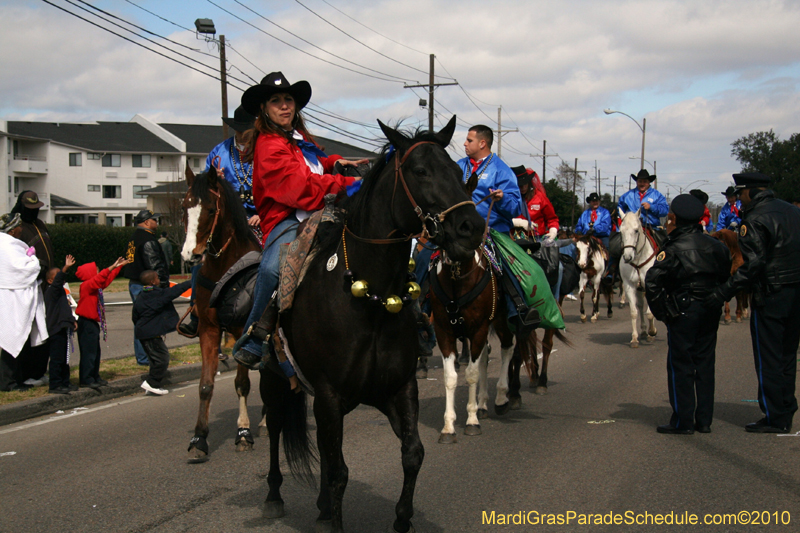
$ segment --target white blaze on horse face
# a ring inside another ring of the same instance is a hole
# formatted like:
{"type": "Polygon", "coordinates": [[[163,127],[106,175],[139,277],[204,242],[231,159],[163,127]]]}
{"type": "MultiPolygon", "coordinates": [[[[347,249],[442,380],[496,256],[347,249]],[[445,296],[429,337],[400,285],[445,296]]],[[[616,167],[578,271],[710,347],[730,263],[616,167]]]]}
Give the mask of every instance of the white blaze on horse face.
{"type": "Polygon", "coordinates": [[[187,222],[186,239],[181,254],[184,261],[190,261],[197,243],[197,233],[202,206],[198,204],[198,205],[192,207],[187,210],[187,222]]]}
{"type": "Polygon", "coordinates": [[[576,245],[578,252],[578,267],[582,269],[586,268],[588,258],[588,254],[589,248],[587,244],[579,241],[576,245]]]}
{"type": "Polygon", "coordinates": [[[635,248],[638,243],[638,235],[641,227],[639,220],[638,213],[628,212],[623,217],[620,227],[620,231],[622,239],[623,249],[623,259],[627,262],[632,262],[635,254],[635,248]]]}

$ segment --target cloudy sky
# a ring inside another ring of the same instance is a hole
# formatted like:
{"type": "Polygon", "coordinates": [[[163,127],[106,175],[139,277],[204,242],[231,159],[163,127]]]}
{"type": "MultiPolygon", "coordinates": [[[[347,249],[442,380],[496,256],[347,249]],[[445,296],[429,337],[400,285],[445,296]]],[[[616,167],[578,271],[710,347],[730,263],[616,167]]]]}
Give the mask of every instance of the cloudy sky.
{"type": "Polygon", "coordinates": [[[783,139],[800,130],[800,38],[800,2],[747,0],[704,1],[518,1],[254,0],[0,0],[0,16],[5,23],[0,38],[0,117],[9,120],[56,121],[130,120],[137,112],[159,122],[214,124],[220,117],[220,82],[204,74],[219,75],[218,49],[198,38],[192,30],[195,18],[211,18],[228,42],[229,106],[232,115],[243,89],[273,70],[281,70],[291,82],[305,78],[313,86],[311,132],[367,147],[359,138],[376,139],[375,120],[427,125],[427,110],[418,107],[427,90],[403,87],[428,82],[429,53],[436,54],[437,82],[459,81],[459,85],[436,89],[437,130],[455,113],[459,124],[451,150],[454,157],[463,156],[462,144],[468,125],[483,123],[497,130],[498,107],[502,105],[502,128],[521,130],[505,134],[502,143],[502,158],[512,166],[522,164],[542,172],[542,140],[547,140],[547,171],[549,180],[562,158],[593,177],[598,167],[603,191],[611,193],[614,175],[621,193],[630,173],[638,171],[642,133],[634,121],[620,114],[605,115],[606,108],[625,112],[641,124],[646,117],[646,168],[656,163],[660,190],[701,187],[716,201],[740,166],[730,155],[731,142],[749,133],[772,129],[783,139]],[[323,128],[325,122],[354,135],[354,139],[323,128]],[[63,10],[126,36],[127,41],[63,10]],[[180,61],[183,65],[147,50],[143,46],[180,61]]]}

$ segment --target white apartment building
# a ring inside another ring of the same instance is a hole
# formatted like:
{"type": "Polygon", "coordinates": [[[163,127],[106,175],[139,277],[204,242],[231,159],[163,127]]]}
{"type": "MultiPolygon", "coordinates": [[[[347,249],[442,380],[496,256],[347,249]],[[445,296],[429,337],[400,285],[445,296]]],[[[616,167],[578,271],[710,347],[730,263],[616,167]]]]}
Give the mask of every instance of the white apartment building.
{"type": "MultiPolygon", "coordinates": [[[[40,210],[40,219],[48,223],[77,222],[129,227],[136,212],[146,208],[160,212],[173,207],[175,195],[185,192],[184,172],[187,162],[195,173],[204,170],[206,157],[212,148],[222,141],[222,126],[158,124],[138,114],[128,122],[55,123],[0,120],[0,156],[0,168],[7,169],[7,187],[0,186],[0,211],[7,212],[13,208],[19,194],[26,190],[34,190],[45,205],[40,210]]],[[[374,157],[374,153],[353,146],[318,137],[318,142],[344,157],[374,157]]]]}

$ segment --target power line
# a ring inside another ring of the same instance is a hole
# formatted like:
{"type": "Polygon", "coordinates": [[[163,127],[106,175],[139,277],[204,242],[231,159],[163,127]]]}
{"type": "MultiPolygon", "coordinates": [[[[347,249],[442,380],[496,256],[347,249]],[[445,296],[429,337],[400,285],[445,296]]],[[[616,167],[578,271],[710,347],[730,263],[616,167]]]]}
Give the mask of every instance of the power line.
{"type": "Polygon", "coordinates": [[[161,16],[135,3],[130,0],[124,0],[128,3],[164,21],[177,27],[191,32],[196,33],[196,30],[180,25],[161,16]]]}
{"type": "MultiPolygon", "coordinates": [[[[298,0],[294,1],[324,22],[342,33],[359,44],[368,49],[389,60],[413,70],[424,74],[428,74],[428,72],[417,68],[402,62],[391,57],[373,48],[350,34],[324,18],[298,0]]],[[[452,78],[445,78],[447,79],[456,80],[452,78]]],[[[435,76],[438,77],[443,78],[442,76],[435,76]]],[[[233,0],[238,2],[238,0],[233,0]]]]}
{"type": "MultiPolygon", "coordinates": [[[[304,54],[323,62],[344,70],[383,81],[398,83],[398,80],[389,79],[362,72],[335,63],[305,51],[268,32],[226,9],[211,0],[206,0],[211,4],[240,21],[252,27],[258,31],[304,54]]],[[[255,12],[254,12],[262,18],[266,18],[255,12]]]]}
{"type": "Polygon", "coordinates": [[[390,38],[387,36],[367,26],[334,6],[325,0],[321,0],[326,4],[354,22],[378,35],[394,43],[413,51],[425,55],[429,55],[425,52],[422,52],[400,42],[390,38]]]}

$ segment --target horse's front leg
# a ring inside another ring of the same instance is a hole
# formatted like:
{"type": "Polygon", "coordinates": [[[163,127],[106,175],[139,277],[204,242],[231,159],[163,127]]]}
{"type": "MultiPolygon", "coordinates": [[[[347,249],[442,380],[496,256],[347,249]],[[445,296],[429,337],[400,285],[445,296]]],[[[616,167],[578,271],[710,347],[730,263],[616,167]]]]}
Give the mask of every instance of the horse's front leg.
{"type": "Polygon", "coordinates": [[[625,294],[629,303],[631,318],[632,332],[632,336],[630,344],[631,348],[639,348],[639,311],[637,303],[636,288],[625,283],[625,294]]]}
{"type": "Polygon", "coordinates": [[[343,427],[343,419],[344,415],[338,398],[326,387],[317,387],[314,402],[314,412],[317,425],[317,442],[321,460],[324,460],[326,473],[321,480],[321,487],[320,500],[324,501],[323,491],[327,491],[327,499],[329,503],[329,509],[321,508],[316,530],[322,532],[339,533],[343,532],[342,515],[343,496],[348,482],[349,474],[342,451],[343,427]]]}
{"type": "Polygon", "coordinates": [[[582,322],[586,322],[586,316],[584,306],[584,299],[585,289],[588,282],[588,279],[584,273],[581,273],[579,280],[579,289],[580,311],[580,317],[582,322]]]}
{"type": "Polygon", "coordinates": [[[454,426],[456,419],[456,414],[454,406],[454,397],[458,376],[455,368],[456,358],[456,354],[454,350],[446,354],[443,351],[443,373],[445,389],[445,397],[446,403],[444,417],[444,426],[440,434],[438,442],[442,444],[453,444],[457,442],[454,426]]]}
{"type": "Polygon", "coordinates": [[[654,316],[650,310],[646,299],[644,293],[642,293],[642,299],[643,303],[644,315],[647,321],[647,329],[648,341],[652,341],[657,334],[657,330],[654,316]]]}
{"type": "Polygon", "coordinates": [[[732,323],[731,316],[730,301],[725,301],[724,306],[724,325],[728,325],[732,323]]]}
{"type": "Polygon", "coordinates": [[[542,358],[541,371],[536,390],[536,394],[543,395],[547,393],[547,385],[548,379],[547,372],[549,360],[553,345],[553,339],[555,330],[545,330],[542,339],[542,358]]]}
{"type": "Polygon", "coordinates": [[[264,423],[269,435],[269,469],[267,479],[269,490],[264,506],[263,517],[271,519],[284,517],[284,502],[281,496],[280,490],[283,480],[283,476],[280,469],[280,438],[285,419],[285,391],[286,387],[281,378],[267,370],[261,372],[259,387],[262,400],[264,404],[264,423]]]}
{"type": "Polygon", "coordinates": [[[591,320],[592,323],[596,323],[598,319],[599,313],[599,307],[600,293],[602,288],[601,285],[601,281],[602,271],[594,277],[593,282],[593,291],[592,296],[593,310],[591,320]]]}
{"type": "MultiPolygon", "coordinates": [[[[218,326],[211,323],[207,317],[203,316],[199,325],[202,360],[201,378],[199,384],[199,408],[195,431],[188,450],[188,463],[200,463],[209,460],[209,450],[207,439],[209,433],[208,422],[211,402],[213,394],[214,383],[219,361],[218,357],[221,332],[218,326]]],[[[216,310],[209,310],[208,314],[216,314],[216,310]]]]}
{"type": "Polygon", "coordinates": [[[477,392],[479,381],[479,374],[480,360],[485,347],[486,341],[480,344],[473,340],[470,344],[472,350],[480,350],[479,355],[472,354],[465,372],[465,379],[469,387],[467,409],[467,419],[464,434],[470,436],[481,435],[480,425],[477,414],[478,409],[477,392]]]}
{"type": "Polygon", "coordinates": [[[235,442],[237,452],[244,451],[253,451],[254,439],[250,427],[250,421],[247,410],[247,399],[250,392],[251,383],[248,369],[242,365],[238,365],[237,372],[234,383],[239,401],[239,415],[237,421],[237,434],[235,442]]]}
{"type": "Polygon", "coordinates": [[[509,387],[508,384],[508,370],[510,361],[513,354],[514,344],[506,346],[501,346],[501,365],[496,389],[495,408],[496,414],[503,415],[507,413],[510,408],[510,402],[507,395],[509,387]]]}
{"type": "Polygon", "coordinates": [[[479,359],[478,370],[478,383],[477,414],[477,419],[486,419],[489,417],[488,410],[488,400],[489,396],[488,391],[488,341],[481,351],[479,359]]]}

